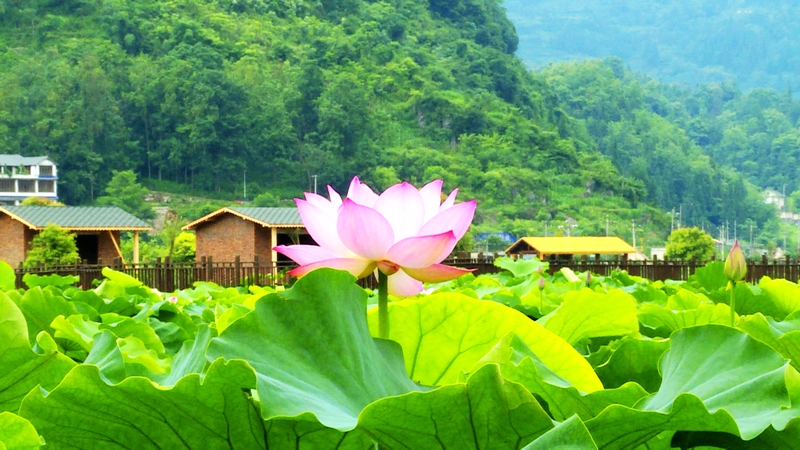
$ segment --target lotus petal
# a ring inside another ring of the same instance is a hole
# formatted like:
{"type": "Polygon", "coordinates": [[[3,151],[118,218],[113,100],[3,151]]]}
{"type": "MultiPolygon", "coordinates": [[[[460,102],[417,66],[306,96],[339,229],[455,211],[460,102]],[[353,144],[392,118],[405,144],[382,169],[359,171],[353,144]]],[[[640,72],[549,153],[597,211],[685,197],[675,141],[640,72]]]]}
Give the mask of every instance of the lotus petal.
{"type": "Polygon", "coordinates": [[[322,247],[310,245],[294,245],[290,246],[280,245],[273,248],[276,251],[288,257],[302,266],[325,260],[336,259],[337,255],[322,247]]]}
{"type": "Polygon", "coordinates": [[[318,207],[307,201],[296,199],[295,201],[300,215],[307,231],[318,245],[340,256],[347,257],[354,256],[352,252],[346,247],[337,233],[335,217],[331,217],[327,211],[318,207]]]}
{"type": "Polygon", "coordinates": [[[388,277],[388,293],[392,295],[404,297],[413,296],[420,293],[423,289],[423,283],[409,276],[401,269],[400,271],[388,277]]]}
{"type": "Polygon", "coordinates": [[[442,204],[439,209],[440,212],[445,210],[448,209],[454,205],[456,197],[459,191],[458,187],[451,192],[442,204]]]}
{"type": "Polygon", "coordinates": [[[433,235],[441,233],[452,230],[457,240],[461,239],[469,228],[475,212],[476,206],[476,201],[472,201],[460,203],[442,211],[434,217],[419,230],[418,235],[433,235]]]}
{"type": "Polygon", "coordinates": [[[347,198],[362,206],[373,207],[379,196],[370,187],[365,184],[361,183],[358,177],[354,177],[349,187],[347,198]]]}
{"type": "Polygon", "coordinates": [[[342,199],[339,193],[333,189],[330,185],[327,185],[327,189],[331,203],[336,206],[337,210],[342,203],[342,199]]]}
{"type": "Polygon", "coordinates": [[[410,237],[402,240],[393,245],[386,254],[387,259],[405,268],[424,268],[436,263],[440,262],[448,256],[454,248],[457,242],[452,230],[444,233],[432,236],[410,237]]]}
{"type": "Polygon", "coordinates": [[[473,270],[457,268],[441,264],[434,264],[427,267],[418,269],[406,268],[403,269],[408,275],[423,282],[431,283],[435,283],[447,281],[458,278],[463,275],[473,272],[473,270]]]}
{"type": "Polygon", "coordinates": [[[354,258],[337,258],[317,262],[301,266],[288,272],[289,275],[300,277],[318,268],[331,268],[346,271],[358,278],[362,278],[372,273],[375,269],[375,262],[366,260],[354,258]]]}
{"type": "Polygon", "coordinates": [[[362,258],[375,261],[384,259],[385,254],[394,243],[394,234],[390,223],[379,213],[373,209],[356,203],[348,198],[344,200],[343,204],[340,210],[336,229],[341,240],[347,248],[362,258]]]}
{"type": "Polygon", "coordinates": [[[419,192],[422,197],[424,206],[425,213],[424,224],[428,221],[440,211],[442,180],[434,180],[421,188],[419,192]]]}
{"type": "Polygon", "coordinates": [[[416,236],[423,223],[425,216],[425,208],[422,197],[417,189],[406,181],[390,187],[383,192],[375,204],[374,209],[387,219],[394,232],[395,242],[411,236],[416,236]]]}

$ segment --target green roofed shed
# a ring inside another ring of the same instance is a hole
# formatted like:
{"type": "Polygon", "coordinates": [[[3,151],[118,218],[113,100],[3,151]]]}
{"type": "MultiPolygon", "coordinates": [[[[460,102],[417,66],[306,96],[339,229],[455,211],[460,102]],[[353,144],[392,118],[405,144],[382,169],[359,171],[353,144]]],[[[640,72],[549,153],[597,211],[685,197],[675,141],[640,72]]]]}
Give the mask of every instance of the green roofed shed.
{"type": "Polygon", "coordinates": [[[257,257],[259,261],[270,264],[285,261],[284,257],[273,250],[276,245],[305,244],[315,244],[305,229],[297,208],[261,207],[223,207],[184,226],[182,230],[194,230],[196,234],[197,258],[210,257],[217,262],[232,262],[238,256],[243,261],[254,261],[257,257]]]}
{"type": "Polygon", "coordinates": [[[15,265],[25,260],[30,242],[36,234],[50,224],[56,225],[77,235],[76,240],[81,257],[89,263],[108,262],[118,257],[122,258],[120,247],[120,232],[125,231],[134,232],[134,263],[138,262],[138,232],[153,229],[150,225],[142,220],[115,206],[91,207],[56,206],[1,206],[0,211],[0,259],[15,265]]]}

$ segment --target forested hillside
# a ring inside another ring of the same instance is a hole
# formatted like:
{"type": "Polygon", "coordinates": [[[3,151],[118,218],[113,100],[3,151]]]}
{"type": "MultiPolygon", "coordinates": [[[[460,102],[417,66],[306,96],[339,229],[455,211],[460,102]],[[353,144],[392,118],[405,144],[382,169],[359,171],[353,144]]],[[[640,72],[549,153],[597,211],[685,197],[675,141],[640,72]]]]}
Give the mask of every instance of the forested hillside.
{"type": "Polygon", "coordinates": [[[594,1],[572,0],[544,0],[533,2],[522,0],[506,0],[504,4],[520,35],[519,56],[532,67],[541,67],[551,62],[611,56],[621,56],[634,70],[645,72],[659,79],[691,85],[734,80],[745,90],[761,87],[770,87],[782,91],[790,88],[797,91],[800,84],[800,41],[794,38],[800,34],[800,4],[791,0],[777,0],[766,2],[754,0],[690,0],[672,1],[602,0],[594,1]]]}
{"type": "MultiPolygon", "coordinates": [[[[497,0],[364,2],[360,0],[338,1],[197,0],[89,1],[19,0],[0,3],[0,153],[49,154],[60,165],[60,197],[69,204],[92,203],[103,191],[114,170],[134,169],[146,185],[215,195],[224,198],[240,198],[246,170],[248,197],[267,192],[286,200],[313,186],[311,175],[340,189],[356,174],[379,189],[403,179],[418,183],[440,177],[448,188],[460,187],[461,197],[479,199],[476,231],[508,231],[518,235],[552,233],[560,227],[578,234],[602,234],[609,215],[611,232],[630,238],[631,220],[636,220],[651,246],[664,241],[670,223],[663,211],[686,204],[693,223],[715,223],[743,216],[762,224],[771,214],[735,171],[716,167],[682,129],[684,124],[654,109],[651,92],[667,88],[651,81],[638,81],[617,62],[555,67],[532,75],[514,55],[518,37],[497,0]],[[633,138],[630,148],[619,154],[611,147],[614,138],[633,138]]],[[[656,99],[670,105],[681,100],[664,95],[656,99]]]]}

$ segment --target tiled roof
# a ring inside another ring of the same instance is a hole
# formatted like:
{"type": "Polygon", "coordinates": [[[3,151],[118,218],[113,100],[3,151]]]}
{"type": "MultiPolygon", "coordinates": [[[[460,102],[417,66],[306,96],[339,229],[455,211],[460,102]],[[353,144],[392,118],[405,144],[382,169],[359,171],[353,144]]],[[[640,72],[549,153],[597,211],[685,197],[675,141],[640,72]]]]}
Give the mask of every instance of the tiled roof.
{"type": "Polygon", "coordinates": [[[224,207],[198,219],[182,227],[183,230],[190,230],[205,222],[213,219],[223,214],[228,213],[259,224],[265,227],[287,228],[304,227],[303,223],[297,208],[261,207],[224,207]]]}
{"type": "Polygon", "coordinates": [[[7,154],[5,155],[0,155],[0,165],[10,166],[31,165],[37,165],[43,161],[50,159],[46,156],[25,157],[17,154],[13,154],[9,155],[7,154]]]}
{"type": "Polygon", "coordinates": [[[575,255],[592,254],[619,254],[636,253],[636,250],[619,237],[610,236],[594,237],[523,237],[505,251],[508,254],[519,252],[522,243],[541,254],[549,255],[558,254],[571,254],[575,255]]]}
{"type": "Polygon", "coordinates": [[[127,212],[115,206],[94,206],[90,207],[58,206],[2,206],[0,211],[24,223],[28,226],[37,229],[42,228],[52,223],[67,229],[76,230],[147,230],[151,229],[150,225],[127,212]]]}
{"type": "Polygon", "coordinates": [[[297,208],[263,207],[234,207],[229,209],[231,209],[258,221],[272,225],[291,225],[302,226],[303,223],[297,208]]]}

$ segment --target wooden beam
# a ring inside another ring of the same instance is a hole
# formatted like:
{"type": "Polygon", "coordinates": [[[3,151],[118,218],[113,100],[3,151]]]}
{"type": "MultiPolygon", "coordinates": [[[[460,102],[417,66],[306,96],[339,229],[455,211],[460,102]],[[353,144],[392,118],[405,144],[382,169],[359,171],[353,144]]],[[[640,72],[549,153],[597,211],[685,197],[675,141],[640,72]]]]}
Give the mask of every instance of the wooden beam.
{"type": "Polygon", "coordinates": [[[133,232],[133,263],[137,265],[140,261],[139,244],[139,231],[137,230],[133,232]]]}
{"type": "Polygon", "coordinates": [[[277,252],[273,248],[278,245],[277,242],[277,229],[274,227],[270,227],[271,259],[270,263],[274,266],[277,262],[277,252]]]}
{"type": "Polygon", "coordinates": [[[114,237],[112,230],[108,230],[108,233],[115,248],[123,264],[126,264],[124,257],[122,253],[119,245],[114,237]]]}

